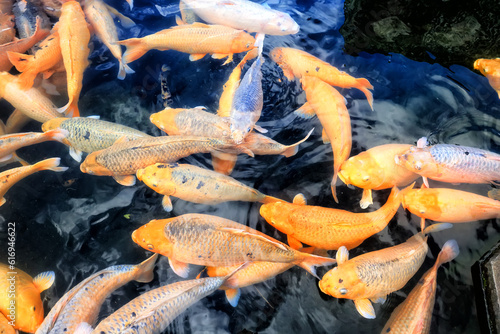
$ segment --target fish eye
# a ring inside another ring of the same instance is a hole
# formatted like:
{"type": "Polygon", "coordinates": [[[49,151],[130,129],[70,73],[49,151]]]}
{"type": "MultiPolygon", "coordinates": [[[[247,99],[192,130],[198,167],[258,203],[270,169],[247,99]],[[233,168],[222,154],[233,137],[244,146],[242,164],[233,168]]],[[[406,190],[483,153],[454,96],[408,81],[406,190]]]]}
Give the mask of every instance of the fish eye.
{"type": "Polygon", "coordinates": [[[154,249],[154,245],[150,244],[147,244],[147,248],[150,250],[153,250],[154,249]]]}
{"type": "Polygon", "coordinates": [[[414,166],[416,170],[421,170],[422,168],[422,163],[423,162],[420,161],[416,162],[414,166]]]}
{"type": "Polygon", "coordinates": [[[363,176],[362,181],[364,181],[365,182],[370,180],[370,176],[366,175],[367,176],[363,176]]]}
{"type": "Polygon", "coordinates": [[[340,294],[343,295],[347,294],[348,292],[349,291],[345,288],[343,288],[339,290],[340,294]]]}
{"type": "Polygon", "coordinates": [[[36,311],[36,306],[33,306],[32,309],[32,311],[36,311]]]}
{"type": "Polygon", "coordinates": [[[247,43],[246,46],[246,48],[249,48],[251,44],[249,43],[247,43]]]}

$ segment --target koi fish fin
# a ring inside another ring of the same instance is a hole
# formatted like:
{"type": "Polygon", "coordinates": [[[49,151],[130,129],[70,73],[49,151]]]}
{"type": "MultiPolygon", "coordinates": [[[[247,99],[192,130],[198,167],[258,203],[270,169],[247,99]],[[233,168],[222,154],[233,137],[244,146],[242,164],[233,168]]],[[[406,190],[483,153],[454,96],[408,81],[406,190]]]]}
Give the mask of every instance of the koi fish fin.
{"type": "Polygon", "coordinates": [[[384,304],[386,302],[387,296],[383,296],[381,297],[376,298],[372,298],[368,299],[373,303],[375,303],[384,304]]]}
{"type": "Polygon", "coordinates": [[[189,56],[189,60],[192,61],[196,61],[201,59],[207,54],[192,54],[189,56]]]}
{"type": "Polygon", "coordinates": [[[258,55],[261,56],[262,54],[264,42],[265,36],[265,34],[261,33],[257,33],[255,38],[255,42],[254,46],[258,48],[258,55]]]}
{"type": "Polygon", "coordinates": [[[124,186],[131,186],[135,185],[136,181],[136,177],[133,175],[115,175],[112,177],[116,180],[115,181],[124,186]]]}
{"type": "Polygon", "coordinates": [[[319,279],[318,275],[317,277],[315,266],[325,266],[334,264],[337,262],[335,259],[313,255],[301,252],[304,256],[304,259],[299,263],[294,263],[297,265],[301,267],[317,278],[319,279]]]}
{"type": "Polygon", "coordinates": [[[0,121],[0,136],[2,136],[6,134],[7,134],[6,127],[5,123],[1,120],[0,121]]]}
{"type": "Polygon", "coordinates": [[[135,22],[133,21],[128,17],[124,15],[119,12],[113,7],[109,5],[105,4],[106,7],[110,13],[114,16],[118,18],[121,24],[124,28],[130,28],[134,26],[135,26],[135,22]]]}
{"type": "Polygon", "coordinates": [[[298,151],[299,145],[306,141],[310,136],[314,130],[314,127],[306,136],[305,138],[294,144],[288,146],[286,150],[280,154],[288,158],[289,157],[294,156],[298,151]]]}
{"type": "Polygon", "coordinates": [[[341,264],[349,260],[349,252],[345,246],[341,246],[337,251],[336,255],[336,259],[338,264],[341,264]]]}
{"type": "Polygon", "coordinates": [[[163,209],[167,212],[171,212],[173,210],[173,206],[170,197],[168,195],[164,195],[162,201],[162,205],[163,209]]]}
{"type": "Polygon", "coordinates": [[[358,300],[354,300],[354,303],[356,308],[360,315],[367,319],[375,319],[376,317],[374,309],[369,299],[356,299],[358,300]]]}
{"type": "Polygon", "coordinates": [[[250,237],[255,239],[259,239],[265,242],[271,243],[282,250],[286,251],[288,250],[286,246],[280,242],[265,235],[261,235],[252,233],[249,232],[238,228],[228,227],[219,227],[215,229],[217,230],[225,232],[246,237],[250,237]]]}
{"type": "Polygon", "coordinates": [[[80,115],[77,103],[79,102],[70,100],[65,106],[55,109],[60,113],[65,113],[67,117],[71,118],[72,117],[80,117],[80,115]]]}
{"type": "Polygon", "coordinates": [[[30,63],[34,57],[33,55],[29,55],[10,51],[7,51],[7,55],[9,60],[15,67],[19,72],[25,72],[29,67],[30,63]]]}
{"type": "Polygon", "coordinates": [[[329,144],[331,142],[324,128],[323,127],[322,134],[322,140],[323,144],[329,144]]]}
{"type": "Polygon", "coordinates": [[[92,115],[85,117],[91,119],[95,119],[99,120],[100,118],[100,116],[98,115],[92,115]]]}
{"type": "Polygon", "coordinates": [[[424,148],[428,146],[428,141],[427,137],[422,137],[418,139],[417,144],[417,148],[424,148]]]}
{"type": "Polygon", "coordinates": [[[79,162],[81,162],[82,158],[82,151],[76,149],[70,146],[69,151],[70,156],[76,161],[79,162]]]}
{"type": "Polygon", "coordinates": [[[170,257],[168,258],[170,266],[177,275],[183,278],[187,278],[189,273],[189,264],[178,261],[170,257]]]}
{"type": "Polygon", "coordinates": [[[370,189],[363,189],[363,192],[362,197],[360,201],[360,206],[362,209],[366,209],[367,208],[372,204],[373,204],[372,194],[372,190],[370,189]]]}
{"type": "Polygon", "coordinates": [[[33,283],[37,290],[37,291],[41,293],[41,292],[46,290],[52,286],[55,280],[55,273],[52,271],[48,271],[39,274],[33,278],[33,283]]]}
{"type": "Polygon", "coordinates": [[[119,60],[119,71],[117,77],[117,78],[121,80],[125,79],[126,75],[127,74],[131,74],[136,72],[130,68],[125,62],[124,64],[123,58],[120,62],[119,60]]]}
{"type": "Polygon", "coordinates": [[[159,255],[155,254],[150,257],[136,266],[138,275],[135,279],[135,281],[142,283],[148,283],[152,281],[154,277],[154,269],[156,261],[159,255]]]}
{"type": "Polygon", "coordinates": [[[373,107],[373,95],[371,91],[368,89],[373,89],[373,87],[366,78],[359,78],[355,81],[359,84],[355,87],[362,91],[365,95],[372,111],[374,110],[373,107]]]}
{"type": "Polygon", "coordinates": [[[309,119],[315,116],[316,114],[312,106],[309,102],[305,102],[304,104],[294,111],[295,114],[300,117],[305,119],[309,119]]]}
{"type": "Polygon", "coordinates": [[[327,250],[315,247],[306,247],[308,248],[304,248],[301,250],[302,252],[311,253],[319,256],[326,257],[330,257],[327,250]]]}
{"type": "Polygon", "coordinates": [[[232,58],[229,60],[229,58],[222,64],[225,65],[233,61],[233,59],[232,54],[215,53],[210,56],[214,59],[223,59],[227,57],[228,57],[232,58]]]}
{"type": "Polygon", "coordinates": [[[284,75],[287,79],[288,81],[292,81],[296,78],[295,77],[292,70],[280,66],[282,69],[284,75]]]}
{"type": "Polygon", "coordinates": [[[449,223],[436,223],[438,224],[434,224],[427,227],[423,230],[423,234],[426,235],[430,233],[438,232],[443,230],[448,229],[453,227],[453,224],[449,223]]]}
{"type": "Polygon", "coordinates": [[[51,130],[49,130],[43,134],[52,140],[53,140],[61,142],[69,135],[69,132],[67,130],[59,128],[51,130]]]}
{"type": "Polygon", "coordinates": [[[250,157],[254,157],[255,156],[253,152],[247,147],[246,146],[245,147],[246,143],[241,143],[243,144],[235,145],[234,148],[236,148],[240,153],[244,153],[250,156],[250,157]]]}
{"type": "Polygon", "coordinates": [[[134,3],[133,0],[126,0],[129,5],[131,11],[132,9],[133,11],[133,7],[134,3]]]}
{"type": "Polygon", "coordinates": [[[460,251],[458,245],[456,241],[452,239],[453,240],[448,240],[443,246],[439,254],[438,255],[435,265],[436,268],[440,266],[444,263],[450,262],[458,256],[460,251]]]}
{"type": "MultiPolygon", "coordinates": [[[[42,72],[42,78],[45,80],[49,79],[55,72],[56,71],[52,69],[50,70],[49,70],[42,72]]],[[[29,72],[23,72],[26,74],[31,73],[29,72]]],[[[21,75],[20,78],[21,80],[21,75]]],[[[34,78],[33,79],[34,81],[34,78]]]]}
{"type": "Polygon", "coordinates": [[[86,323],[87,322],[83,322],[78,325],[73,333],[76,334],[91,334],[93,330],[93,329],[90,324],[86,323]]]}
{"type": "Polygon", "coordinates": [[[420,223],[421,227],[421,231],[424,231],[425,229],[426,224],[425,222],[425,218],[423,217],[421,217],[421,225],[420,223]]]}
{"type": "Polygon", "coordinates": [[[267,133],[268,131],[268,130],[263,128],[256,124],[254,126],[254,130],[258,131],[260,133],[267,133]]]}
{"type": "Polygon", "coordinates": [[[9,154],[0,158],[0,162],[5,162],[10,160],[13,159],[13,154],[9,154]]]}
{"type": "Polygon", "coordinates": [[[21,165],[25,166],[29,166],[30,164],[23,159],[18,156],[16,152],[12,153],[12,156],[14,160],[19,162],[21,165]]]}
{"type": "Polygon", "coordinates": [[[229,289],[225,290],[226,297],[229,303],[232,307],[236,307],[239,301],[241,294],[241,290],[238,288],[234,289],[229,289]]]}
{"type": "Polygon", "coordinates": [[[500,156],[491,154],[485,154],[485,158],[490,160],[499,161],[500,161],[500,156]]]}
{"type": "Polygon", "coordinates": [[[293,199],[293,204],[302,205],[307,205],[307,201],[305,197],[302,193],[298,193],[293,199]]]}
{"type": "Polygon", "coordinates": [[[31,118],[22,113],[19,109],[15,109],[11,114],[7,120],[5,124],[5,129],[6,133],[18,133],[25,125],[31,121],[31,118]]]}
{"type": "Polygon", "coordinates": [[[44,160],[37,163],[33,165],[33,168],[37,170],[49,170],[58,172],[62,172],[66,171],[69,167],[58,167],[60,163],[60,158],[51,158],[44,160]]]}
{"type": "Polygon", "coordinates": [[[423,176],[422,178],[424,186],[421,187],[423,188],[430,188],[428,181],[428,178],[423,176]]]}
{"type": "Polygon", "coordinates": [[[287,235],[287,239],[288,245],[292,248],[296,250],[303,248],[303,244],[298,240],[293,237],[292,237],[289,235],[287,235]]]}
{"type": "Polygon", "coordinates": [[[220,152],[214,151],[216,152],[212,152],[212,165],[215,171],[222,174],[226,175],[230,175],[234,168],[237,160],[237,155],[235,154],[220,152]]]}
{"type": "Polygon", "coordinates": [[[0,206],[1,206],[6,203],[6,200],[3,196],[0,200],[0,206]]]}
{"type": "Polygon", "coordinates": [[[333,197],[336,203],[339,203],[336,192],[336,185],[338,172],[337,169],[334,173],[331,183],[331,189],[333,197]]]}
{"type": "Polygon", "coordinates": [[[124,45],[126,48],[126,50],[122,57],[124,63],[128,64],[140,58],[148,51],[149,51],[143,43],[141,38],[131,38],[126,40],[120,41],[115,42],[120,45],[124,45]]]}
{"type": "Polygon", "coordinates": [[[264,198],[260,201],[264,204],[272,203],[277,202],[284,202],[284,201],[278,198],[270,196],[264,195],[264,198]]]}

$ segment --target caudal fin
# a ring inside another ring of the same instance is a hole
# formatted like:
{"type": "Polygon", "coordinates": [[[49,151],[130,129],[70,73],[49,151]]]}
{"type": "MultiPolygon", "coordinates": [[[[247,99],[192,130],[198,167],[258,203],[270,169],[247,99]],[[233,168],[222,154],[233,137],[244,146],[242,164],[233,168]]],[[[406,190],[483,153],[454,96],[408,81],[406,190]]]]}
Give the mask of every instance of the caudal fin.
{"type": "Polygon", "coordinates": [[[132,38],[125,40],[116,42],[117,44],[126,46],[126,50],[124,54],[123,55],[123,61],[125,64],[130,63],[138,59],[144,55],[148,50],[144,45],[141,38],[132,38]]]}
{"type": "Polygon", "coordinates": [[[76,100],[69,99],[71,100],[64,106],[60,108],[56,108],[59,113],[63,113],[68,117],[80,117],[78,106],[78,100],[74,101],[76,100]]]}
{"type": "Polygon", "coordinates": [[[372,92],[369,91],[369,89],[373,89],[373,87],[370,83],[366,78],[358,78],[357,81],[358,84],[356,88],[357,88],[362,91],[365,95],[372,110],[373,110],[373,96],[372,92]]]}
{"type": "Polygon", "coordinates": [[[60,163],[60,158],[50,158],[45,160],[44,160],[37,163],[33,165],[33,168],[40,171],[41,170],[49,170],[58,172],[62,172],[66,171],[69,167],[58,167],[60,163]]]}
{"type": "Polygon", "coordinates": [[[437,258],[435,265],[435,267],[438,267],[444,263],[450,262],[451,261],[456,258],[459,254],[459,248],[457,242],[454,240],[448,240],[443,246],[437,258]]]}
{"type": "Polygon", "coordinates": [[[120,62],[119,60],[119,71],[117,77],[118,79],[122,80],[125,78],[126,74],[131,74],[136,72],[130,68],[125,62],[124,64],[123,58],[120,62]]]}
{"type": "Polygon", "coordinates": [[[298,146],[307,140],[310,136],[314,130],[314,127],[306,136],[305,138],[294,144],[288,146],[286,150],[280,154],[288,158],[289,157],[294,156],[298,151],[298,146]]]}
{"type": "Polygon", "coordinates": [[[143,283],[147,283],[152,281],[154,277],[154,272],[153,272],[158,255],[159,254],[154,254],[154,255],[144,261],[138,265],[137,266],[137,275],[135,279],[135,281],[143,283]]]}
{"type": "Polygon", "coordinates": [[[301,252],[300,252],[303,256],[303,257],[300,263],[295,264],[301,267],[319,279],[319,278],[316,273],[316,268],[314,267],[320,266],[324,266],[331,265],[337,263],[337,261],[336,260],[331,258],[318,256],[301,252]]]}

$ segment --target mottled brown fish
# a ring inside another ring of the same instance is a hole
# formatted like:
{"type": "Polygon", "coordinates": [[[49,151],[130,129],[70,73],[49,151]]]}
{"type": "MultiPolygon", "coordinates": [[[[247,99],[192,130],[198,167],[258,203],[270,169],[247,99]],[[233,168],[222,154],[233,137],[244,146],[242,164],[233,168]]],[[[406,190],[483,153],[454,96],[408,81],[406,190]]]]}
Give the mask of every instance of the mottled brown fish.
{"type": "Polygon", "coordinates": [[[28,146],[47,141],[53,140],[61,142],[68,134],[67,130],[56,129],[51,131],[43,133],[37,133],[33,132],[29,133],[21,133],[5,135],[0,137],[0,162],[3,162],[12,159],[13,155],[17,149],[23,147],[28,146]]]}

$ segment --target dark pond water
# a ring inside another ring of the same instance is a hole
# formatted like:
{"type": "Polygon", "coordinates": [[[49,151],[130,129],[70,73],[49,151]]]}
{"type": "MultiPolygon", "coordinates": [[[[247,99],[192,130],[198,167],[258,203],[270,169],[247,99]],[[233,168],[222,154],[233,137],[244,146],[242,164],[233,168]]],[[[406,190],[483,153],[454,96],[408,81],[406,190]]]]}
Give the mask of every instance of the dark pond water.
{"type": "MultiPolygon", "coordinates": [[[[289,46],[305,50],[354,76],[367,78],[374,86],[374,112],[370,109],[363,94],[357,90],[340,90],[346,99],[352,122],[353,145],[351,156],[374,146],[389,143],[415,143],[419,137],[428,136],[432,142],[461,144],[500,152],[499,98],[483,76],[469,68],[456,65],[444,68],[436,58],[432,63],[418,62],[397,54],[360,54],[354,57],[342,53],[343,39],[338,31],[344,21],[342,1],[275,1],[269,3],[272,7],[289,13],[301,25],[301,31],[293,36],[268,36],[265,41],[264,88],[264,107],[259,125],[269,130],[268,136],[288,145],[303,138],[312,127],[317,129],[294,157],[270,156],[240,157],[232,176],[266,194],[290,200],[299,192],[305,194],[309,204],[361,212],[359,205],[361,191],[338,185],[340,205],[335,203],[331,195],[332,158],[331,147],[321,143],[321,127],[317,118],[302,120],[292,112],[306,100],[297,82],[286,82],[279,67],[266,56],[274,46],[289,46]]],[[[132,231],[151,220],[189,213],[208,213],[246,224],[282,241],[287,239],[267,224],[259,215],[260,204],[234,202],[211,206],[201,205],[174,199],[174,211],[169,215],[161,208],[161,197],[141,183],[133,187],[123,187],[110,178],[82,174],[64,146],[56,143],[46,143],[19,151],[20,155],[31,162],[60,155],[63,165],[71,167],[66,173],[42,172],[20,182],[6,195],[7,203],[0,208],[0,247],[0,261],[5,262],[6,222],[15,222],[17,229],[17,265],[32,275],[48,270],[56,271],[56,285],[44,294],[46,311],[50,309],[64,293],[91,273],[115,264],[135,264],[146,258],[147,252],[133,243],[130,237],[132,231]]],[[[456,239],[460,248],[459,258],[439,270],[437,294],[431,329],[432,333],[479,333],[470,266],[500,239],[498,220],[456,224],[452,229],[432,235],[429,240],[430,252],[421,269],[403,290],[390,295],[385,305],[375,305],[377,319],[363,319],[356,311],[352,301],[335,299],[320,293],[315,277],[296,267],[264,283],[243,289],[239,305],[234,309],[226,302],[224,294],[219,291],[191,307],[168,328],[169,333],[378,333],[394,309],[410,291],[424,272],[432,266],[441,247],[447,239],[456,239]]],[[[171,51],[152,51],[131,66],[136,72],[122,81],[116,80],[117,64],[105,47],[94,37],[91,64],[85,75],[80,107],[83,116],[100,115],[102,119],[125,124],[155,135],[161,134],[149,121],[149,115],[162,109],[159,76],[164,65],[169,67],[167,83],[172,95],[171,107],[205,106],[212,111],[216,110],[222,86],[234,65],[220,67],[222,62],[208,58],[190,63],[187,55],[171,51]]],[[[136,1],[134,11],[130,12],[125,2],[109,2],[139,24],[130,30],[120,30],[120,38],[143,36],[174,25],[178,4],[168,1],[136,1]]],[[[401,243],[418,231],[419,219],[400,209],[387,228],[350,252],[352,256],[401,243]]],[[[169,267],[167,258],[158,261],[155,280],[149,284],[130,283],[113,294],[102,307],[101,316],[106,316],[139,294],[153,288],[180,280],[169,267]]],[[[188,163],[211,168],[209,155],[195,155],[184,160],[188,163]]],[[[483,194],[490,188],[486,185],[445,185],[483,194]]],[[[373,211],[385,202],[389,191],[376,191],[374,195],[373,211]]],[[[40,131],[39,123],[30,123],[24,130],[40,131]]],[[[7,105],[0,104],[2,118],[10,111],[7,105]]],[[[320,268],[319,275],[325,274],[327,268],[320,268]]]]}

